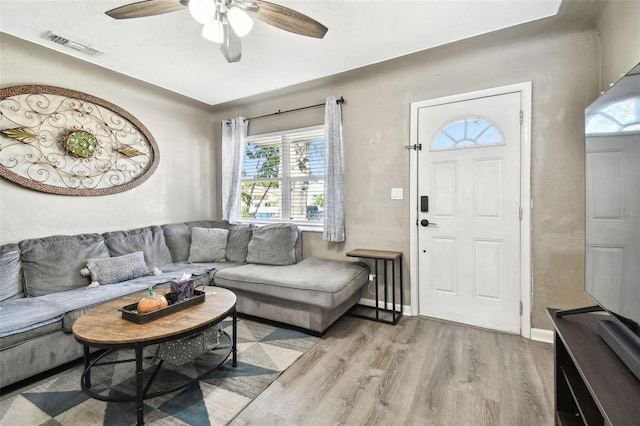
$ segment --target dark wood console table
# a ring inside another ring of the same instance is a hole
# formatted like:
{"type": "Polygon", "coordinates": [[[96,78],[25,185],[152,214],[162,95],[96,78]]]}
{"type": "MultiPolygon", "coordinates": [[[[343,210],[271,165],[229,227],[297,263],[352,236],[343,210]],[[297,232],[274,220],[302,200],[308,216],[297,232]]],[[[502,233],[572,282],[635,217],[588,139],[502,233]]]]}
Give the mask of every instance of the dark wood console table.
{"type": "Polygon", "coordinates": [[[556,309],[547,309],[555,328],[555,405],[557,425],[605,425],[622,426],[640,425],[640,382],[597,334],[597,321],[608,317],[600,314],[581,314],[569,315],[558,319],[555,315],[556,309]]]}

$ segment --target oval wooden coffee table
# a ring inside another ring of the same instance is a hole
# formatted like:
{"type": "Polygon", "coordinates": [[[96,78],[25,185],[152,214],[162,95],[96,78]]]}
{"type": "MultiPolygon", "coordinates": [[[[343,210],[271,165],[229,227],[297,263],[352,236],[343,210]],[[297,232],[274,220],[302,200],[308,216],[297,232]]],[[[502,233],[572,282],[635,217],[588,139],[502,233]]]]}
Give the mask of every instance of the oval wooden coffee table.
{"type": "Polygon", "coordinates": [[[84,370],[81,381],[82,390],[93,398],[106,401],[117,402],[136,401],[137,425],[144,425],[143,400],[173,392],[185,387],[207,375],[225,361],[232,352],[232,366],[237,366],[236,337],[237,326],[236,295],[227,289],[208,286],[204,302],[144,324],[139,324],[123,318],[120,309],[143,298],[147,292],[138,293],[105,303],[85,313],[74,324],[72,330],[77,341],[84,345],[84,370]],[[145,371],[143,364],[145,360],[144,349],[150,346],[174,341],[201,333],[220,323],[228,316],[232,316],[232,337],[225,332],[221,335],[228,340],[229,344],[225,346],[226,352],[216,358],[217,362],[190,379],[159,391],[150,391],[152,384],[160,374],[163,360],[156,363],[145,371]],[[119,365],[127,362],[135,362],[135,396],[123,395],[117,391],[115,397],[110,390],[106,395],[92,390],[91,373],[93,368],[119,365]],[[103,361],[110,353],[133,348],[135,354],[135,358],[103,361]],[[91,360],[91,348],[107,349],[91,360]],[[148,380],[145,384],[145,374],[148,380]]]}

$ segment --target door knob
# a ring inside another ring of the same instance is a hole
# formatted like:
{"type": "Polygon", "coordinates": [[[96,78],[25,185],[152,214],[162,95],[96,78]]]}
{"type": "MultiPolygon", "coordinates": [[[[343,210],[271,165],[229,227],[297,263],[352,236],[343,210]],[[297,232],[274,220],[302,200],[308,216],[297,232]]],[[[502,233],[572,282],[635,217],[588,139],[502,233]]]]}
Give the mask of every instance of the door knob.
{"type": "Polygon", "coordinates": [[[425,227],[429,226],[430,225],[437,225],[436,223],[430,222],[426,219],[422,219],[420,222],[421,225],[425,227]]]}

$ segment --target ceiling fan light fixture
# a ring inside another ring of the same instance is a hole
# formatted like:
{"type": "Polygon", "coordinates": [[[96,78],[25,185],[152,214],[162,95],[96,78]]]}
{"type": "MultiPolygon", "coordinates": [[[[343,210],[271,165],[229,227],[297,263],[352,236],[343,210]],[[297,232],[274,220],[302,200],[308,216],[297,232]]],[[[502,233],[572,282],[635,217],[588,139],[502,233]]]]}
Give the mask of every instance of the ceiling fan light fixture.
{"type": "Polygon", "coordinates": [[[221,44],[224,40],[224,31],[223,24],[219,16],[217,15],[203,26],[202,32],[202,36],[206,39],[215,43],[221,44]]]}
{"type": "Polygon", "coordinates": [[[190,0],[188,8],[193,18],[198,22],[202,24],[206,24],[212,20],[215,16],[217,9],[217,4],[215,0],[190,0]]]}
{"type": "Polygon", "coordinates": [[[231,63],[240,61],[242,52],[241,37],[247,35],[253,27],[253,17],[265,23],[289,32],[309,37],[323,38],[328,28],[315,20],[295,10],[264,0],[138,0],[132,3],[107,11],[107,15],[115,19],[126,19],[157,15],[176,11],[188,7],[193,18],[203,25],[202,36],[207,39],[218,44],[226,60],[231,63]]]}
{"type": "Polygon", "coordinates": [[[245,11],[238,7],[232,6],[227,13],[228,20],[235,33],[240,37],[246,36],[251,30],[253,26],[253,20],[245,11]]]}

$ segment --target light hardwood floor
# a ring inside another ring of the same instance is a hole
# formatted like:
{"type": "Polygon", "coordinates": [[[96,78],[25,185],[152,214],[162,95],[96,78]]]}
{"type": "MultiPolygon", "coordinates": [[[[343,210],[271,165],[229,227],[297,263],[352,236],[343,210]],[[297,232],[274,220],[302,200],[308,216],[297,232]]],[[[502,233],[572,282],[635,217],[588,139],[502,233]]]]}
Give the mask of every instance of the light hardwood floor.
{"type": "Polygon", "coordinates": [[[405,317],[394,326],[344,316],[327,333],[323,339],[286,371],[232,421],[230,425],[508,425],[553,425],[553,345],[528,340],[518,336],[500,333],[423,318],[405,317]]]}

